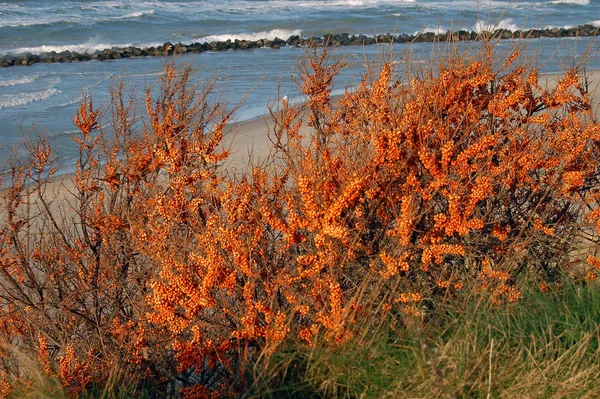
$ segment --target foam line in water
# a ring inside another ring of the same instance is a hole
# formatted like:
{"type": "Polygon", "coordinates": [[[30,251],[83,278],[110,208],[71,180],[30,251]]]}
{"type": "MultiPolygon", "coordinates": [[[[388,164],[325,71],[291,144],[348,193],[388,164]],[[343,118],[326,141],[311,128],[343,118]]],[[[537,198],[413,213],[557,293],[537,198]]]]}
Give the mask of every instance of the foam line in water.
{"type": "Polygon", "coordinates": [[[212,35],[203,37],[197,40],[201,42],[223,42],[229,40],[233,41],[237,39],[240,40],[247,40],[254,41],[262,39],[272,40],[276,38],[285,40],[291,36],[297,35],[301,36],[303,31],[299,30],[273,29],[274,30],[251,33],[228,34],[212,35]]]}
{"type": "Polygon", "coordinates": [[[7,87],[19,85],[23,85],[31,83],[35,80],[35,77],[26,77],[28,78],[24,78],[9,80],[0,80],[0,87],[7,87]]]}
{"type": "Polygon", "coordinates": [[[91,85],[82,88],[81,91],[82,94],[74,96],[69,100],[67,102],[55,105],[54,108],[64,108],[69,107],[73,105],[81,103],[84,95],[88,94],[90,90],[100,85],[113,77],[115,75],[111,74],[101,79],[91,85]]]}
{"type": "Polygon", "coordinates": [[[472,30],[477,32],[488,31],[493,31],[497,29],[505,29],[513,32],[516,31],[522,30],[526,27],[513,23],[515,22],[509,18],[497,22],[493,21],[480,21],[474,26],[472,30]]]}
{"type": "Polygon", "coordinates": [[[7,108],[22,106],[36,101],[45,100],[53,96],[62,92],[53,87],[48,88],[48,89],[36,92],[30,93],[23,93],[16,95],[4,95],[0,96],[0,110],[7,108]]]}
{"type": "Polygon", "coordinates": [[[114,47],[121,48],[125,48],[131,46],[133,46],[141,48],[161,45],[164,43],[121,43],[117,44],[101,43],[92,43],[86,42],[86,43],[67,45],[44,45],[33,47],[25,47],[5,50],[0,47],[0,54],[6,53],[7,54],[12,54],[31,53],[35,54],[55,52],[59,53],[65,51],[84,53],[88,53],[100,50],[109,49],[114,47]]]}
{"type": "Polygon", "coordinates": [[[590,4],[590,0],[553,0],[549,2],[552,4],[561,4],[580,5],[588,5],[590,4]]]}

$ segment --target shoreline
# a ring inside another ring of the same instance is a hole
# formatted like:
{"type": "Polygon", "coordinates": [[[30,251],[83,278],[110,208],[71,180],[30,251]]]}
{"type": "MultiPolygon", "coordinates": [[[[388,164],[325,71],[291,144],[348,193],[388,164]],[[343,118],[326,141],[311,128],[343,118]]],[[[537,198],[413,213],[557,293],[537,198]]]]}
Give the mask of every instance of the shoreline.
{"type": "Polygon", "coordinates": [[[465,30],[441,32],[425,32],[409,35],[405,33],[399,34],[382,34],[370,36],[363,35],[337,34],[327,34],[322,37],[316,37],[304,38],[297,35],[291,36],[285,40],[278,38],[271,40],[264,39],[254,40],[231,40],[184,44],[167,42],[162,45],[141,48],[132,46],[126,47],[116,47],[82,53],[67,50],[59,53],[54,51],[36,54],[28,53],[13,54],[9,52],[0,57],[0,67],[25,66],[41,63],[63,63],[93,61],[105,61],[132,58],[169,56],[192,53],[245,50],[261,48],[279,49],[283,47],[332,46],[361,46],[377,44],[402,43],[417,43],[453,41],[474,41],[482,37],[504,40],[517,39],[558,38],[594,37],[600,35],[600,27],[587,24],[571,28],[552,28],[520,30],[497,29],[491,32],[487,31],[478,32],[465,30]]]}

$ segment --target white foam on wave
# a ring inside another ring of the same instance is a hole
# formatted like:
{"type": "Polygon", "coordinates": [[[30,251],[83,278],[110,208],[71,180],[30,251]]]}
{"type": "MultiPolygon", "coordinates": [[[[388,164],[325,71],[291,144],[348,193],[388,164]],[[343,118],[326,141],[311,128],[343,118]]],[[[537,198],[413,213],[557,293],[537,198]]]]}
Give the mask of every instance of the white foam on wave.
{"type": "Polygon", "coordinates": [[[475,32],[488,31],[492,32],[497,29],[505,29],[511,31],[511,32],[528,30],[531,29],[537,29],[541,30],[546,29],[570,29],[576,27],[573,25],[555,25],[533,26],[533,27],[515,24],[512,19],[508,19],[497,22],[489,22],[485,21],[477,23],[472,30],[477,31],[475,32]]]}
{"type": "MultiPolygon", "coordinates": [[[[110,49],[114,47],[123,48],[133,46],[141,48],[161,45],[164,43],[122,43],[118,44],[102,43],[96,43],[86,42],[86,43],[66,45],[44,45],[33,47],[25,47],[13,49],[7,49],[4,53],[11,54],[29,53],[38,54],[48,52],[48,53],[53,51],[59,53],[65,51],[84,53],[90,53],[99,50],[110,49]]],[[[2,49],[0,49],[0,54],[2,54],[2,49]]]]}
{"type": "Polygon", "coordinates": [[[136,11],[128,13],[122,15],[108,16],[101,19],[101,21],[108,22],[118,20],[125,20],[138,19],[148,15],[152,15],[156,12],[153,10],[142,10],[140,11],[136,11]]]}
{"type": "Polygon", "coordinates": [[[590,0],[552,0],[548,3],[555,4],[561,4],[580,5],[588,5],[590,4],[590,0]]]}
{"type": "Polygon", "coordinates": [[[0,27],[21,27],[56,24],[69,24],[84,25],[123,20],[137,19],[156,13],[154,8],[139,7],[134,4],[128,7],[126,3],[104,3],[92,4],[75,8],[66,3],[54,3],[48,2],[33,10],[29,7],[22,7],[10,10],[4,14],[0,14],[0,27]]]}
{"type": "Polygon", "coordinates": [[[138,11],[126,14],[121,17],[123,19],[127,19],[140,18],[146,15],[152,15],[154,14],[154,10],[146,10],[144,11],[138,11]]]}
{"type": "Polygon", "coordinates": [[[20,85],[28,84],[34,81],[36,79],[33,77],[27,77],[29,78],[24,78],[9,80],[0,80],[0,87],[6,87],[20,85]]]}
{"type": "Polygon", "coordinates": [[[399,4],[409,4],[416,3],[416,0],[330,0],[325,2],[317,0],[308,0],[296,2],[297,1],[282,0],[284,1],[279,1],[280,7],[299,7],[309,9],[336,9],[340,7],[360,8],[382,6],[396,6],[399,4]]]}
{"type": "Polygon", "coordinates": [[[432,33],[439,34],[446,33],[447,31],[447,29],[442,26],[440,26],[438,27],[433,28],[429,27],[425,27],[423,30],[414,32],[414,35],[417,35],[425,33],[432,33]]]}
{"type": "Polygon", "coordinates": [[[262,39],[272,40],[276,38],[285,40],[292,36],[296,35],[301,36],[303,31],[297,30],[273,29],[275,30],[250,33],[230,34],[212,35],[203,37],[198,39],[201,42],[214,42],[212,41],[223,42],[229,40],[233,41],[236,40],[247,40],[254,41],[262,39]]]}
{"type": "Polygon", "coordinates": [[[525,29],[522,25],[515,24],[512,19],[508,18],[508,19],[503,20],[495,22],[496,21],[480,21],[476,23],[472,30],[478,33],[484,31],[492,32],[498,29],[503,29],[508,30],[513,32],[516,31],[525,29]]]}
{"type": "Polygon", "coordinates": [[[91,11],[111,9],[115,8],[120,9],[124,6],[124,3],[120,1],[100,1],[100,2],[88,4],[81,4],[77,7],[82,10],[91,11]]]}
{"type": "Polygon", "coordinates": [[[160,76],[164,75],[164,72],[160,71],[162,72],[148,72],[144,73],[134,74],[127,75],[127,78],[146,77],[153,77],[160,76]]]}
{"type": "Polygon", "coordinates": [[[45,100],[51,97],[56,94],[61,93],[61,91],[53,87],[48,88],[48,89],[36,92],[28,93],[21,93],[17,95],[4,95],[0,96],[0,110],[7,108],[22,106],[36,101],[45,100]]]}
{"type": "Polygon", "coordinates": [[[22,16],[10,16],[4,20],[0,20],[0,27],[21,27],[43,25],[55,24],[62,23],[68,23],[79,24],[80,21],[74,18],[65,18],[61,16],[56,15],[54,16],[47,16],[43,18],[38,17],[22,16]]]}

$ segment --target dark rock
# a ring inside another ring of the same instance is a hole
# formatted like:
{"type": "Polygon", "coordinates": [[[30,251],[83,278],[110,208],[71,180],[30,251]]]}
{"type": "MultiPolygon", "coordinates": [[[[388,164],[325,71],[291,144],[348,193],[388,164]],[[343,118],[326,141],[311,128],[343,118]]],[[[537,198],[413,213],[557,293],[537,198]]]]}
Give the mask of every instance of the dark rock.
{"type": "Polygon", "coordinates": [[[391,43],[392,41],[392,36],[388,34],[384,34],[386,35],[379,35],[377,39],[378,42],[381,43],[391,43]]]}
{"type": "Polygon", "coordinates": [[[79,62],[84,60],[84,58],[81,53],[76,52],[72,52],[72,57],[73,61],[79,62]]]}
{"type": "Polygon", "coordinates": [[[28,52],[20,54],[16,57],[15,62],[21,65],[31,65],[39,62],[41,60],[40,59],[39,55],[35,55],[29,52],[28,52]]]}
{"type": "Polygon", "coordinates": [[[426,32],[417,36],[415,39],[416,42],[434,42],[436,38],[436,34],[432,32],[426,32]]]}
{"type": "Polygon", "coordinates": [[[210,50],[213,51],[220,51],[227,50],[227,46],[226,42],[214,42],[210,43],[210,50]]]}
{"type": "Polygon", "coordinates": [[[199,53],[204,51],[204,48],[202,44],[200,43],[194,43],[189,46],[188,47],[188,51],[195,53],[199,53]]]}
{"type": "Polygon", "coordinates": [[[106,49],[101,52],[100,57],[101,60],[109,60],[113,59],[113,55],[111,50],[110,49],[106,49]]]}
{"type": "Polygon", "coordinates": [[[183,54],[188,52],[188,47],[184,45],[180,45],[175,47],[175,53],[179,54],[183,54]]]}
{"type": "Polygon", "coordinates": [[[175,47],[174,46],[171,42],[165,42],[162,47],[162,51],[163,55],[172,55],[175,47]]]}
{"type": "Polygon", "coordinates": [[[403,34],[405,33],[397,35],[394,39],[394,41],[398,43],[406,43],[410,41],[410,37],[406,34],[403,34]]]}
{"type": "Polygon", "coordinates": [[[351,38],[351,45],[362,45],[366,44],[366,40],[367,38],[366,36],[361,34],[362,35],[357,36],[353,36],[353,38],[351,38]]]}
{"type": "Polygon", "coordinates": [[[281,46],[285,46],[286,45],[286,41],[281,39],[277,37],[273,40],[273,45],[281,46]]]}
{"type": "Polygon", "coordinates": [[[308,44],[311,45],[322,45],[323,43],[323,39],[319,37],[312,37],[308,39],[308,44]]]}
{"type": "Polygon", "coordinates": [[[113,57],[113,59],[117,59],[126,58],[127,56],[125,49],[116,47],[112,47],[114,48],[111,48],[111,54],[113,57]]]}
{"type": "Polygon", "coordinates": [[[592,25],[585,25],[587,28],[590,34],[590,35],[595,36],[599,35],[599,30],[600,28],[597,27],[592,25]]]}
{"type": "Polygon", "coordinates": [[[348,33],[342,33],[340,36],[339,43],[340,41],[340,45],[344,46],[348,46],[349,45],[351,41],[350,37],[348,33]]]}
{"type": "Polygon", "coordinates": [[[298,35],[291,35],[286,41],[287,45],[293,46],[297,46],[299,42],[300,38],[298,35]]]}
{"type": "Polygon", "coordinates": [[[6,67],[13,66],[14,64],[14,56],[8,54],[3,56],[0,59],[0,67],[6,67]]]}
{"type": "Polygon", "coordinates": [[[54,53],[52,57],[53,61],[62,63],[71,62],[72,60],[72,55],[70,51],[65,51],[58,53],[54,53]]]}
{"type": "Polygon", "coordinates": [[[459,40],[462,41],[467,41],[471,40],[471,32],[463,30],[459,30],[456,34],[457,35],[459,40]]]}
{"type": "Polygon", "coordinates": [[[131,46],[124,49],[123,50],[124,56],[127,57],[137,57],[142,55],[142,49],[135,47],[131,46]]]}
{"type": "Polygon", "coordinates": [[[50,53],[46,52],[43,52],[39,54],[40,62],[45,63],[51,63],[53,62],[50,53]]]}

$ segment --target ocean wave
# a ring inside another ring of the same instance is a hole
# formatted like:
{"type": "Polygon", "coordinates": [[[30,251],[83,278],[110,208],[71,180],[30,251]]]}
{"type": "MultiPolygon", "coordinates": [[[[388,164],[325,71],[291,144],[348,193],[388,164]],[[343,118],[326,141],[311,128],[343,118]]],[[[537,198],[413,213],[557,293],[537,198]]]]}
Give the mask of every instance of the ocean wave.
{"type": "Polygon", "coordinates": [[[504,20],[498,21],[478,21],[475,25],[471,30],[476,32],[489,31],[493,31],[499,29],[504,29],[513,32],[515,31],[527,29],[527,28],[521,25],[516,24],[512,19],[509,18],[504,20]]]}
{"type": "MultiPolygon", "coordinates": [[[[78,7],[79,9],[87,11],[94,11],[112,9],[122,9],[127,3],[119,1],[96,1],[98,2],[81,4],[78,7]]],[[[139,3],[136,1],[131,1],[131,3],[139,3]]]]}
{"type": "Polygon", "coordinates": [[[274,29],[269,31],[256,32],[252,33],[225,34],[205,36],[198,39],[201,42],[214,42],[212,41],[223,42],[229,40],[233,41],[236,40],[249,40],[254,41],[262,39],[272,40],[276,38],[285,40],[291,36],[297,35],[301,36],[303,31],[299,30],[274,29]]]}
{"type": "Polygon", "coordinates": [[[161,72],[150,72],[135,74],[129,74],[128,73],[127,78],[148,77],[153,77],[160,76],[164,75],[164,72],[160,71],[161,72]]]}
{"type": "Polygon", "coordinates": [[[88,94],[90,90],[100,85],[114,76],[115,75],[111,74],[99,80],[91,85],[81,88],[81,94],[75,96],[63,103],[53,106],[53,108],[64,108],[69,107],[73,105],[78,104],[83,100],[84,96],[88,94]]]}
{"type": "Polygon", "coordinates": [[[414,35],[417,35],[425,33],[431,33],[440,34],[445,33],[449,30],[441,26],[433,28],[427,27],[426,27],[420,31],[418,31],[414,32],[414,35]]]}
{"type": "Polygon", "coordinates": [[[33,12],[30,8],[23,8],[10,10],[4,14],[0,14],[0,27],[24,27],[65,24],[76,25],[86,25],[110,22],[113,21],[139,19],[155,13],[155,9],[142,7],[135,5],[124,7],[122,3],[115,3],[114,7],[110,7],[102,4],[89,5],[73,9],[67,5],[43,6],[33,12]]]}
{"type": "Polygon", "coordinates": [[[149,10],[144,10],[131,12],[123,14],[114,15],[110,15],[102,17],[92,22],[97,23],[108,22],[126,20],[133,20],[143,18],[143,17],[152,15],[156,12],[151,9],[149,10]]]}
{"type": "Polygon", "coordinates": [[[52,107],[55,108],[64,108],[72,106],[78,104],[80,104],[83,98],[83,94],[79,96],[73,97],[72,99],[64,103],[58,104],[52,107]]]}
{"type": "Polygon", "coordinates": [[[123,19],[131,19],[140,18],[147,15],[152,15],[154,14],[154,10],[147,10],[143,11],[138,11],[126,14],[118,18],[123,19]]]}
{"type": "Polygon", "coordinates": [[[570,29],[576,27],[573,25],[553,25],[533,26],[529,26],[519,25],[514,23],[512,19],[507,19],[497,22],[480,22],[475,25],[472,30],[477,32],[486,31],[493,31],[499,29],[503,29],[508,30],[512,32],[519,31],[524,31],[532,29],[544,30],[545,29],[570,29]]]}
{"type": "Polygon", "coordinates": [[[0,80],[0,87],[6,87],[20,85],[28,84],[34,81],[37,78],[31,77],[27,77],[29,78],[23,78],[11,80],[0,80]]]}
{"type": "Polygon", "coordinates": [[[78,17],[74,17],[66,18],[58,16],[47,16],[43,18],[36,16],[33,17],[29,16],[22,17],[18,16],[10,16],[4,20],[0,20],[0,27],[27,27],[60,24],[75,24],[79,25],[81,21],[78,17]]]}
{"type": "MultiPolygon", "coordinates": [[[[5,50],[5,54],[13,54],[30,53],[35,54],[55,52],[58,53],[66,51],[82,53],[90,53],[99,50],[110,49],[114,47],[119,48],[125,48],[131,46],[133,46],[141,48],[161,45],[164,43],[121,43],[117,44],[103,43],[80,43],[82,44],[62,45],[44,45],[33,47],[25,47],[5,50]]],[[[2,54],[2,50],[0,50],[0,54],[2,54]]]]}
{"type": "Polygon", "coordinates": [[[4,95],[0,96],[0,110],[7,108],[22,106],[36,101],[45,100],[57,94],[61,93],[61,91],[53,87],[48,88],[48,89],[36,92],[28,93],[22,93],[14,95],[4,95]]]}
{"type": "Polygon", "coordinates": [[[356,9],[386,6],[394,7],[403,4],[414,4],[417,0],[296,0],[281,0],[259,1],[235,0],[226,2],[199,1],[200,5],[190,8],[190,2],[172,2],[144,1],[136,4],[137,8],[153,9],[156,14],[166,15],[180,19],[194,20],[210,18],[217,16],[223,16],[240,15],[244,16],[258,14],[273,16],[273,13],[306,11],[310,12],[333,11],[344,9],[356,9]]]}
{"type": "Polygon", "coordinates": [[[590,4],[590,0],[552,0],[548,3],[555,4],[560,4],[579,5],[588,5],[590,4]]]}

